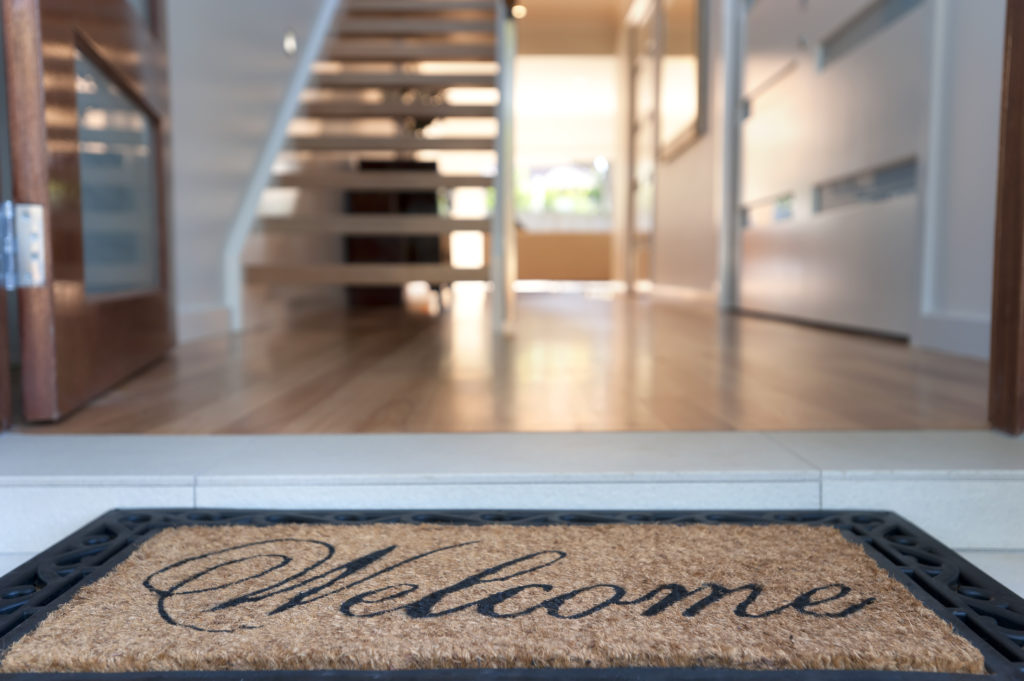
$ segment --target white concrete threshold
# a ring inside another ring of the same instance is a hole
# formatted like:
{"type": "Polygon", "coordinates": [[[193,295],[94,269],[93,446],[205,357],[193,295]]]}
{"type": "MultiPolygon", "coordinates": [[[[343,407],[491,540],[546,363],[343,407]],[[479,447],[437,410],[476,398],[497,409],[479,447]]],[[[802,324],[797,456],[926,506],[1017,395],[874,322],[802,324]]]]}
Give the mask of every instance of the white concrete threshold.
{"type": "Polygon", "coordinates": [[[104,511],[120,507],[213,507],[308,509],[441,508],[598,509],[882,509],[900,513],[1020,593],[1024,593],[1024,441],[985,431],[674,433],[538,433],[261,436],[81,436],[8,434],[0,437],[0,573],[55,542],[104,511]]]}

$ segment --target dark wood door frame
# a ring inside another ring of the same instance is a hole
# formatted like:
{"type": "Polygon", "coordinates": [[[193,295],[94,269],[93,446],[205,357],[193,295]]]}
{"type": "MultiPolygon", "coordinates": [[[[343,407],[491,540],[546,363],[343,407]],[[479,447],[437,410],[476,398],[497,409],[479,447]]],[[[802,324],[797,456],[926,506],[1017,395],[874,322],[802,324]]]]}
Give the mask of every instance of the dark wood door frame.
{"type": "Polygon", "coordinates": [[[165,47],[158,33],[159,3],[151,2],[153,22],[145,22],[126,0],[0,0],[3,9],[8,101],[19,103],[9,108],[13,196],[15,202],[43,205],[47,223],[47,283],[19,290],[22,402],[25,421],[55,421],[106,389],[163,356],[174,343],[170,296],[166,162],[169,138],[165,47]],[[75,50],[87,57],[151,123],[156,171],[159,263],[158,286],[120,294],[91,295],[85,290],[83,221],[78,129],[67,130],[57,118],[43,115],[49,109],[75,112],[75,50]],[[41,45],[45,42],[52,55],[44,58],[41,45]]]}
{"type": "MultiPolygon", "coordinates": [[[[5,58],[7,73],[7,102],[17,102],[18,106],[9,106],[8,119],[10,138],[12,197],[15,202],[42,205],[49,216],[48,177],[46,158],[45,104],[43,96],[43,68],[38,0],[2,0],[5,58]]],[[[23,310],[32,309],[40,314],[21,315],[22,332],[32,326],[34,342],[21,348],[23,362],[49,367],[49,371],[38,373],[33,377],[22,376],[22,381],[35,379],[40,385],[27,393],[44,393],[56,383],[55,342],[52,318],[53,300],[49,286],[19,289],[19,302],[23,310]]],[[[51,271],[53,262],[47,261],[46,271],[51,271]]]]}
{"type": "MultiPolygon", "coordinates": [[[[13,383],[11,371],[11,360],[8,342],[9,334],[8,323],[7,294],[1,282],[0,285],[0,431],[5,430],[11,426],[13,418],[13,383]]],[[[3,174],[5,170],[0,162],[0,183],[4,180],[3,174]]],[[[6,125],[6,118],[0,114],[0,125],[6,125]]],[[[6,199],[7,195],[0,189],[0,199],[6,199]]],[[[4,15],[0,6],[0,21],[4,15]]],[[[2,281],[4,273],[0,273],[0,282],[2,281]]],[[[0,152],[6,153],[6,150],[0,152]]]]}
{"type": "Polygon", "coordinates": [[[993,284],[989,394],[989,420],[993,427],[1015,435],[1024,433],[1024,2],[1010,0],[1007,4],[1000,152],[993,284]]]}
{"type": "MultiPolygon", "coordinates": [[[[0,286],[0,432],[10,427],[13,419],[13,384],[8,339],[9,335],[8,324],[7,295],[1,283],[0,286]]],[[[2,182],[4,169],[0,162],[0,182],[2,182]]],[[[5,125],[7,120],[0,114],[0,125],[5,125]]],[[[0,190],[0,198],[7,199],[4,193],[0,190]]],[[[0,282],[4,274],[0,273],[0,282]]],[[[0,12],[0,20],[4,17],[0,12]]],[[[4,8],[0,7],[0,11],[4,8]]]]}

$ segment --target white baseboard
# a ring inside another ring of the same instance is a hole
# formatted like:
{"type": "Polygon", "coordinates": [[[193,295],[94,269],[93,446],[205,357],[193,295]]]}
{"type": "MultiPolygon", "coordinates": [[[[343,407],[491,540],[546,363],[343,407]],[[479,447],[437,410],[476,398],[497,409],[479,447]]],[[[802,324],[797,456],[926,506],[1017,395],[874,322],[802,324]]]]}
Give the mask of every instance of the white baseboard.
{"type": "Polygon", "coordinates": [[[181,307],[176,313],[177,342],[180,344],[208,336],[230,333],[231,325],[230,314],[228,308],[222,305],[195,305],[181,307]]]}
{"type": "Polygon", "coordinates": [[[936,350],[952,354],[987,360],[989,356],[990,330],[990,321],[987,317],[944,312],[938,312],[919,316],[912,327],[911,344],[915,347],[936,350]]]}

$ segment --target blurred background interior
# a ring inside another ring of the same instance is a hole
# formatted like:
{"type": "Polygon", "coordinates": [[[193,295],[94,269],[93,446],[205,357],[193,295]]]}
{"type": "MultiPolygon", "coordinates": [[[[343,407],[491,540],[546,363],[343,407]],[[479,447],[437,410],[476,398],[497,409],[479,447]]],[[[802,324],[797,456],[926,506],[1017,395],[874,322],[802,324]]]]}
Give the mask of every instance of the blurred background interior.
{"type": "MultiPolygon", "coordinates": [[[[31,294],[7,293],[7,321],[17,428],[27,432],[241,433],[985,428],[1005,5],[1004,0],[542,0],[222,0],[104,1],[67,12],[58,0],[41,0],[43,83],[55,260],[49,309],[58,321],[39,331],[40,303],[31,294]]],[[[10,137],[5,143],[4,199],[18,181],[10,137]]]]}

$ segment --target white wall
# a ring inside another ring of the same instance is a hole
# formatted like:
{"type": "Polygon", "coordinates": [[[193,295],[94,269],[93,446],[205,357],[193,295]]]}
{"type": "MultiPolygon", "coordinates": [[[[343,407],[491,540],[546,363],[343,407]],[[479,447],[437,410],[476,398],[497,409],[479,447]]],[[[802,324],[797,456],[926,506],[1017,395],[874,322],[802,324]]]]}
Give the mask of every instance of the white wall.
{"type": "Polygon", "coordinates": [[[718,273],[717,258],[720,217],[716,208],[720,190],[718,178],[723,130],[723,91],[724,67],[720,44],[722,13],[721,1],[709,2],[708,53],[712,59],[707,92],[709,112],[706,134],[677,157],[658,163],[655,223],[652,254],[652,279],[656,287],[665,291],[684,289],[712,292],[717,285],[718,273]]]}
{"type": "Polygon", "coordinates": [[[229,329],[229,318],[224,303],[222,260],[225,243],[242,205],[253,174],[293,79],[300,58],[286,55],[281,44],[287,30],[294,30],[303,46],[326,0],[174,0],[166,4],[171,81],[173,190],[173,262],[179,341],[229,329]]]}
{"type": "Polygon", "coordinates": [[[614,132],[619,110],[616,75],[617,62],[615,55],[540,55],[530,54],[517,57],[515,67],[515,113],[517,162],[524,158],[537,163],[593,160],[600,155],[613,162],[618,152],[614,132]]]}
{"type": "Polygon", "coordinates": [[[717,284],[717,270],[716,259],[718,236],[715,220],[714,191],[715,145],[710,131],[681,155],[669,161],[659,163],[657,174],[658,185],[654,245],[652,252],[652,275],[655,285],[712,291],[717,284]]]}
{"type": "MultiPolygon", "coordinates": [[[[747,29],[749,54],[744,66],[745,94],[758,93],[744,131],[742,201],[751,201],[793,191],[795,220],[743,234],[744,304],[793,316],[903,333],[916,345],[977,357],[987,357],[990,307],[1005,0],[930,0],[831,66],[823,79],[816,71],[816,43],[864,9],[871,0],[761,0],[754,4],[747,29]],[[918,192],[885,202],[838,209],[832,215],[812,213],[812,188],[817,183],[911,155],[919,157],[918,192]],[[797,305],[772,305],[787,297],[797,305]],[[838,307],[853,315],[832,316],[838,307]]],[[[714,94],[710,147],[698,146],[661,167],[654,279],[662,285],[704,288],[719,279],[712,246],[721,234],[722,216],[707,204],[721,189],[717,176],[723,162],[720,145],[721,90],[714,94]]],[[[711,86],[722,88],[720,49],[711,86]]],[[[717,39],[722,28],[715,24],[710,34],[717,39]]]]}
{"type": "Polygon", "coordinates": [[[933,8],[926,2],[875,33],[836,60],[820,67],[817,45],[845,25],[867,2],[836,3],[829,0],[767,0],[755,4],[749,14],[746,89],[751,111],[742,129],[741,206],[789,194],[794,196],[792,219],[755,221],[742,232],[739,303],[742,308],[858,328],[910,336],[917,296],[917,239],[919,212],[917,193],[869,203],[860,203],[820,212],[813,207],[814,187],[909,159],[921,159],[927,139],[924,121],[928,108],[929,51],[933,8]]]}
{"type": "Polygon", "coordinates": [[[922,269],[920,305],[911,340],[917,345],[980,357],[988,356],[1000,118],[1000,103],[1006,0],[938,0],[932,73],[934,107],[930,121],[929,153],[935,159],[932,198],[926,207],[922,244],[922,269]]]}
{"type": "Polygon", "coordinates": [[[760,90],[744,128],[743,201],[747,203],[791,192],[795,196],[793,220],[752,226],[743,234],[742,307],[893,333],[908,336],[913,344],[976,357],[987,357],[998,146],[1005,0],[929,0],[822,70],[817,69],[816,44],[868,4],[864,1],[836,3],[825,0],[768,0],[755,4],[748,18],[747,94],[760,90]],[[813,185],[910,157],[918,158],[918,191],[912,195],[815,214],[811,203],[813,185]],[[789,72],[767,88],[763,85],[787,68],[789,72]]]}

